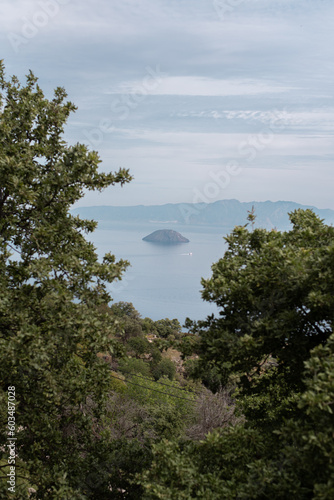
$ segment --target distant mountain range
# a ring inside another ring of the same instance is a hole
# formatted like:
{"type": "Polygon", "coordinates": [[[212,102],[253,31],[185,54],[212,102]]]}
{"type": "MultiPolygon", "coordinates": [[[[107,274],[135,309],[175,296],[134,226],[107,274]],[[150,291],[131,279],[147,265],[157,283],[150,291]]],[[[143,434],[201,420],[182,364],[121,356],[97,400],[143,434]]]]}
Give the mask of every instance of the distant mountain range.
{"type": "Polygon", "coordinates": [[[315,207],[301,205],[297,203],[284,201],[270,202],[240,202],[232,198],[231,200],[221,200],[210,204],[201,203],[193,204],[177,203],[179,204],[124,206],[100,206],[82,207],[72,210],[72,214],[78,214],[83,218],[92,219],[101,222],[146,223],[154,223],[158,225],[184,225],[188,224],[202,226],[211,226],[231,229],[237,225],[245,224],[248,213],[254,207],[256,218],[255,227],[262,227],[267,229],[276,228],[280,230],[287,230],[290,226],[288,213],[299,208],[305,209],[310,208],[328,224],[334,224],[334,210],[326,209],[319,209],[315,207]]]}

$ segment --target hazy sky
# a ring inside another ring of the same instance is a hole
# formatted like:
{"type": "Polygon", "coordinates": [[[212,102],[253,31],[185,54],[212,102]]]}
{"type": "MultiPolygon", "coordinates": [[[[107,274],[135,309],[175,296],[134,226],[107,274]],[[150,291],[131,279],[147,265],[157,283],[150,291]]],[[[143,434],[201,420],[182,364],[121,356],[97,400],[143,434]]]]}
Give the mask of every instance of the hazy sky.
{"type": "Polygon", "coordinates": [[[111,188],[102,193],[88,193],[79,205],[127,205],[206,201],[235,198],[241,201],[285,200],[334,209],[334,185],[333,156],[334,0],[0,0],[1,58],[4,58],[7,74],[16,74],[21,80],[31,68],[49,97],[56,86],[64,86],[78,110],[70,119],[65,138],[71,143],[83,142],[100,153],[103,170],[115,170],[121,166],[130,169],[135,179],[123,188],[111,188]]]}

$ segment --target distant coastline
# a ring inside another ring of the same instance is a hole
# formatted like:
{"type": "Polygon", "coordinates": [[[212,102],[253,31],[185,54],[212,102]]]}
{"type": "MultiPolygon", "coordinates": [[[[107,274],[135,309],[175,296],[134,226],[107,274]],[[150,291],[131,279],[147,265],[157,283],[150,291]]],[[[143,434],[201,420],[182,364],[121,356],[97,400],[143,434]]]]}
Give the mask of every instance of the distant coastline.
{"type": "Polygon", "coordinates": [[[122,206],[96,206],[75,208],[71,210],[71,214],[103,222],[107,222],[163,224],[191,225],[195,226],[224,228],[231,229],[236,226],[246,224],[248,212],[254,207],[256,217],[254,227],[261,227],[267,229],[289,230],[291,226],[288,214],[297,209],[312,209],[327,224],[334,224],[334,210],[328,209],[319,209],[313,206],[308,206],[289,201],[243,202],[234,199],[230,200],[222,200],[208,204],[204,203],[188,204],[182,203],[176,204],[154,205],[122,206]]]}

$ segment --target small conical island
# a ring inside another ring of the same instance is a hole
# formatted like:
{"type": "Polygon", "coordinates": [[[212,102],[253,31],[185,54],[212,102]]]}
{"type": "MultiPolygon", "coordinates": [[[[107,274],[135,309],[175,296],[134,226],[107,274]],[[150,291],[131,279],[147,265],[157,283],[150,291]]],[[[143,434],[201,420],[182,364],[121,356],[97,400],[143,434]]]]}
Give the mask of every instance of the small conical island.
{"type": "Polygon", "coordinates": [[[189,241],[188,239],[183,236],[178,232],[171,230],[163,229],[165,230],[158,230],[143,238],[143,241],[153,242],[154,243],[167,244],[171,244],[188,243],[189,241]]]}

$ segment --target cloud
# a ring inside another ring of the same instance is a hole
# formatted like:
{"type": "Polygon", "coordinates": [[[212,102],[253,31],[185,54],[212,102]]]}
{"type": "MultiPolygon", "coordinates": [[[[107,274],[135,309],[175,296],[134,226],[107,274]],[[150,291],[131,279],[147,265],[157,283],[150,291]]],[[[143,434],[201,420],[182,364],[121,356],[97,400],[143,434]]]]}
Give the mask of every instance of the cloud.
{"type": "Polygon", "coordinates": [[[252,110],[232,110],[221,113],[219,117],[225,117],[229,120],[259,121],[264,124],[269,124],[276,118],[278,113],[280,114],[282,121],[284,121],[285,126],[290,128],[296,128],[326,130],[328,131],[333,130],[334,120],[334,109],[313,109],[315,110],[303,111],[289,111],[285,110],[276,112],[271,110],[270,111],[252,110]]]}
{"type": "MultiPolygon", "coordinates": [[[[30,68],[39,78],[40,85],[49,97],[56,86],[63,85],[69,93],[69,98],[80,107],[67,127],[65,139],[87,143],[87,137],[95,137],[92,147],[100,152],[105,170],[129,166],[136,180],[124,190],[116,190],[115,203],[129,204],[147,202],[185,201],[186,194],[195,185],[201,185],[210,168],[219,168],[232,159],[237,159],[248,171],[229,188],[234,197],[267,198],[274,194],[279,198],[301,196],[300,189],[321,201],[332,197],[329,167],[333,154],[333,114],[332,93],[334,70],[333,62],[334,33],[332,27],[334,4],[332,0],[159,0],[125,0],[118,2],[98,0],[63,0],[56,15],[50,15],[47,24],[39,27],[15,52],[8,37],[9,33],[21,34],[26,22],[38,23],[38,14],[47,5],[61,0],[2,0],[0,4],[0,39],[7,75],[16,74],[22,81],[30,68]],[[284,128],[274,131],[272,140],[267,134],[277,111],[284,114],[284,128]],[[147,85],[148,68],[158,68],[161,73],[154,84],[147,85]],[[234,7],[222,18],[215,7],[220,4],[234,7]],[[102,132],[100,124],[107,119],[113,127],[111,133],[102,132]]],[[[90,203],[99,202],[101,194],[92,193],[90,203]]]]}
{"type": "MultiPolygon", "coordinates": [[[[198,76],[164,76],[159,81],[155,87],[151,90],[147,88],[147,94],[152,95],[199,96],[220,96],[257,95],[271,93],[280,93],[289,91],[296,88],[287,86],[279,85],[274,82],[257,80],[253,79],[223,80],[216,79],[198,76]]],[[[131,94],[135,94],[142,91],[143,85],[142,81],[124,82],[120,85],[110,90],[106,93],[114,93],[121,94],[126,93],[131,94]]]]}
{"type": "MultiPolygon", "coordinates": [[[[246,163],[254,162],[255,158],[264,156],[271,157],[279,157],[289,155],[297,156],[304,155],[333,155],[333,136],[329,134],[309,134],[305,135],[297,134],[277,133],[269,128],[258,134],[242,133],[213,133],[169,132],[156,130],[128,129],[115,129],[115,132],[127,138],[128,147],[134,141],[131,151],[131,156],[138,157],[150,157],[152,152],[168,159],[177,158],[187,162],[197,162],[199,157],[212,158],[218,157],[239,159],[246,163]]],[[[114,153],[121,153],[123,157],[129,157],[128,150],[113,148],[114,153]]]]}

